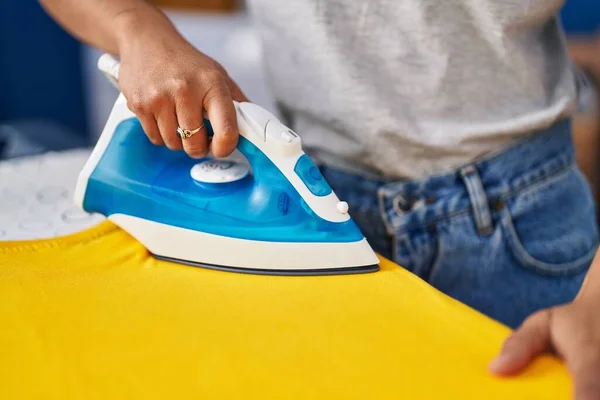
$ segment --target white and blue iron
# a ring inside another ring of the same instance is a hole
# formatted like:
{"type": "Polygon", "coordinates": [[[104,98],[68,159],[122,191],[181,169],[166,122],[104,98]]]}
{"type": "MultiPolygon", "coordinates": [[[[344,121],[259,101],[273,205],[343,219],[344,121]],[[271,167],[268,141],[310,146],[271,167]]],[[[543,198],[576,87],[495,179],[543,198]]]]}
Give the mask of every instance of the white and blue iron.
{"type": "MultiPolygon", "coordinates": [[[[142,243],[155,257],[180,263],[230,271],[288,275],[342,274],[378,271],[379,259],[349,215],[347,204],[339,200],[319,171],[302,149],[300,137],[269,112],[252,103],[235,103],[240,136],[236,153],[225,159],[193,159],[182,151],[172,151],[163,146],[155,146],[147,139],[137,118],[127,107],[125,98],[120,93],[99,140],[79,176],[75,193],[75,202],[87,212],[102,214],[142,243]]],[[[99,61],[99,68],[116,83],[118,79],[118,61],[104,55],[99,61]]],[[[205,122],[210,131],[209,120],[205,122]]]]}

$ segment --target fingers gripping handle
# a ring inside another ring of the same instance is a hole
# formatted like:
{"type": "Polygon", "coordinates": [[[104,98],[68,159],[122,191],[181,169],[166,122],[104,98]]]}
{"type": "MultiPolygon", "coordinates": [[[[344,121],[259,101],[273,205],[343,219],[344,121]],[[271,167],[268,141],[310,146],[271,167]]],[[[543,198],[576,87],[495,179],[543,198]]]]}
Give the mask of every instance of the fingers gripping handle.
{"type": "MultiPolygon", "coordinates": [[[[109,81],[119,90],[119,78],[120,62],[111,55],[109,54],[103,54],[98,60],[97,65],[98,69],[103,72],[109,81]]],[[[243,146],[239,146],[239,150],[243,153],[250,163],[252,163],[252,152],[247,149],[243,146]]],[[[204,119],[208,120],[207,115],[205,110],[203,110],[204,119]]],[[[238,103],[234,101],[234,103],[236,106],[236,112],[238,103]]],[[[213,133],[209,130],[209,135],[213,133]]],[[[243,131],[241,134],[245,136],[243,131]]]]}
{"type": "MultiPolygon", "coordinates": [[[[106,53],[99,57],[97,63],[97,67],[107,78],[116,88],[120,90],[119,82],[120,62],[110,54],[106,53]]],[[[203,110],[203,115],[204,119],[208,120],[208,116],[205,110],[203,110]]],[[[213,133],[210,130],[209,135],[213,133]]],[[[234,104],[238,104],[234,100],[234,104]]]]}
{"type": "MultiPolygon", "coordinates": [[[[110,54],[106,53],[101,56],[98,60],[97,65],[98,68],[116,88],[120,90],[119,81],[120,61],[116,59],[110,54]]],[[[207,117],[206,111],[203,111],[204,118],[208,118],[207,117]]]]}
{"type": "MultiPolygon", "coordinates": [[[[100,71],[104,73],[108,80],[119,90],[119,81],[120,61],[115,58],[109,53],[104,54],[98,59],[97,66],[100,71]]],[[[205,110],[203,110],[203,115],[204,119],[208,120],[208,118],[205,110]]],[[[236,106],[236,112],[238,108],[238,104],[235,100],[234,103],[236,106]]],[[[241,132],[242,136],[247,136],[243,134],[246,132],[241,132]]],[[[252,142],[254,140],[249,140],[252,142]]],[[[209,132],[210,135],[212,132],[209,132]]]]}

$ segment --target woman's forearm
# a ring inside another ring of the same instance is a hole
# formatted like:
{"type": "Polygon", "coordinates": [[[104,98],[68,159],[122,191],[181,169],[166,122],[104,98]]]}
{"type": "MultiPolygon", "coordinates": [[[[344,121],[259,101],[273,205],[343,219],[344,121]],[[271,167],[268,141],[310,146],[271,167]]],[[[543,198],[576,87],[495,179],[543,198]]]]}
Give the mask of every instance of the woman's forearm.
{"type": "Polygon", "coordinates": [[[159,9],[143,0],[38,0],[48,13],[70,33],[84,42],[118,56],[120,47],[123,41],[145,29],[151,29],[156,33],[162,31],[169,34],[176,34],[175,29],[168,19],[159,9]]]}

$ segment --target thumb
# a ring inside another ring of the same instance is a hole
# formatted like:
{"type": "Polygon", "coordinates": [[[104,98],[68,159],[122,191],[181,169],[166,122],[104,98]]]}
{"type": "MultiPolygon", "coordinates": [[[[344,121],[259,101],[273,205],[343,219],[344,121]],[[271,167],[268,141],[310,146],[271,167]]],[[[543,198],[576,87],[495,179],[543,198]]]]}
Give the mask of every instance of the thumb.
{"type": "Polygon", "coordinates": [[[537,356],[548,349],[550,344],[550,322],[551,314],[550,310],[545,310],[534,314],[525,320],[523,324],[506,340],[498,357],[491,363],[489,367],[492,373],[502,376],[515,374],[522,370],[537,356]]]}

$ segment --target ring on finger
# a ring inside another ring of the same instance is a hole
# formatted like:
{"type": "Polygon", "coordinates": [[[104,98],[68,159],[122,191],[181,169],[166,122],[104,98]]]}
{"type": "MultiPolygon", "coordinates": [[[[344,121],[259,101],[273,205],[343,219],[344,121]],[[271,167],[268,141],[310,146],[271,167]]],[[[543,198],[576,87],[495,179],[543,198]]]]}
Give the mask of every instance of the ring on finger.
{"type": "Polygon", "coordinates": [[[185,139],[189,138],[200,131],[204,126],[204,123],[197,128],[192,130],[185,129],[181,127],[177,127],[177,133],[181,139],[185,139]]]}

